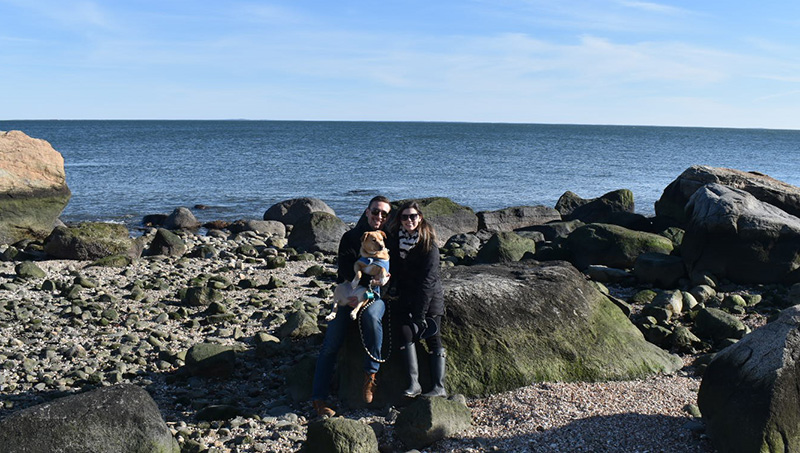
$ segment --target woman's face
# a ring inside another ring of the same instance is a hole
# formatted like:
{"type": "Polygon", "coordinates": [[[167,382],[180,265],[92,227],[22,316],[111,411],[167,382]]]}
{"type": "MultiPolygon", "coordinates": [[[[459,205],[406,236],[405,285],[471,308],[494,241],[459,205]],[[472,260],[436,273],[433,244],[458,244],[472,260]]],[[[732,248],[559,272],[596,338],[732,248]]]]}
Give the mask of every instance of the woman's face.
{"type": "Polygon", "coordinates": [[[401,212],[401,222],[403,229],[412,234],[419,226],[421,219],[419,212],[413,208],[407,208],[401,212]]]}

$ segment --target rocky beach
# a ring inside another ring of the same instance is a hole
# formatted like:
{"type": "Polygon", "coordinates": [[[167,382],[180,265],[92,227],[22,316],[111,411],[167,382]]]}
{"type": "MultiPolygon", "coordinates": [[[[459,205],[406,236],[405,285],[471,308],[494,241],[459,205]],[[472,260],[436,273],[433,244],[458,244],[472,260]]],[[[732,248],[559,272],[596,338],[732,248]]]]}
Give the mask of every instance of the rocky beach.
{"type": "MultiPolygon", "coordinates": [[[[98,387],[129,383],[145,388],[155,400],[168,426],[185,451],[258,452],[298,451],[304,442],[308,422],[315,417],[308,401],[295,401],[287,391],[291,370],[303,356],[314,354],[319,341],[291,342],[272,337],[298,307],[323,316],[329,311],[330,274],[335,270],[331,256],[288,255],[284,267],[270,268],[266,257],[241,253],[246,250],[267,250],[268,237],[250,233],[233,239],[188,234],[181,234],[189,250],[208,246],[219,253],[214,258],[146,257],[123,268],[93,266],[91,261],[57,260],[36,261],[42,277],[19,277],[13,261],[0,263],[2,369],[0,376],[3,405],[0,418],[37,404],[98,387]],[[227,345],[239,352],[227,378],[211,378],[183,375],[187,350],[204,343],[227,345]],[[194,307],[180,300],[179,293],[201,279],[220,289],[221,299],[208,307],[194,307]]],[[[541,383],[483,398],[467,399],[473,414],[473,427],[455,437],[441,441],[424,451],[617,451],[712,451],[702,434],[702,427],[687,407],[696,403],[699,379],[690,368],[672,375],[609,383],[541,383]]],[[[354,408],[339,412],[343,415],[375,426],[385,451],[406,451],[391,430],[398,409],[390,406],[372,409],[354,408]]]]}
{"type": "MultiPolygon", "coordinates": [[[[92,222],[64,225],[56,215],[69,198],[60,157],[46,143],[17,134],[0,135],[0,149],[13,148],[12,156],[41,155],[41,164],[0,161],[0,170],[20,176],[5,183],[0,214],[0,444],[8,451],[135,451],[182,452],[407,451],[450,452],[519,451],[638,452],[789,451],[800,447],[798,380],[794,359],[800,352],[800,189],[758,173],[702,166],[690,167],[665,189],[652,218],[634,212],[633,192],[623,188],[589,200],[566,191],[555,206],[520,206],[477,213],[444,197],[418,199],[422,212],[437,230],[446,313],[441,335],[447,350],[447,386],[451,397],[402,399],[405,371],[393,353],[392,335],[387,335],[374,403],[360,401],[362,344],[354,328],[340,353],[331,401],[338,416],[321,420],[310,407],[311,380],[335,285],[337,241],[350,227],[323,200],[292,198],[266,208],[262,219],[199,223],[190,208],[143,216],[140,235],[119,224],[92,222]]],[[[391,317],[392,294],[385,295],[390,308],[383,324],[391,333],[399,321],[391,317]]],[[[424,360],[420,362],[422,388],[428,374],[424,360]]]]}

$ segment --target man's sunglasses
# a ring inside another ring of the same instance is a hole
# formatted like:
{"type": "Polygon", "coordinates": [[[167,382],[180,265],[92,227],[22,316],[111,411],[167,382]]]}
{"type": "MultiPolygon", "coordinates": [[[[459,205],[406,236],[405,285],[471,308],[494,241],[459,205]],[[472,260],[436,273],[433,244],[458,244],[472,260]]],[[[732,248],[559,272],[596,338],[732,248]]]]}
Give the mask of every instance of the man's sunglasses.
{"type": "Polygon", "coordinates": [[[387,211],[383,211],[379,209],[375,208],[371,210],[371,214],[374,216],[379,216],[382,218],[387,218],[389,214],[387,211]]]}

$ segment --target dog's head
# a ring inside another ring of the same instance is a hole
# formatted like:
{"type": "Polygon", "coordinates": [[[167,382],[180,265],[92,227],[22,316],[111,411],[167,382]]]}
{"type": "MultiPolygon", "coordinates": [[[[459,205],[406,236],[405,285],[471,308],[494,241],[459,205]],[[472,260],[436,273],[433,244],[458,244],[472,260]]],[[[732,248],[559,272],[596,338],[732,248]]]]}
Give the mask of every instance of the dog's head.
{"type": "Polygon", "coordinates": [[[380,229],[376,231],[369,231],[364,233],[361,238],[362,248],[363,252],[364,252],[371,256],[383,251],[386,247],[385,245],[386,233],[380,229]]]}

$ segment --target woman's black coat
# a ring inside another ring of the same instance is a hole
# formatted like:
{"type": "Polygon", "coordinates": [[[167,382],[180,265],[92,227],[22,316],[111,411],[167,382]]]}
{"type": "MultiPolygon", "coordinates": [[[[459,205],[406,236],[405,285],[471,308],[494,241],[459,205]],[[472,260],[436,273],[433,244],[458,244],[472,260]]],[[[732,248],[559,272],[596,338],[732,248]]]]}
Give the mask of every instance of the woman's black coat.
{"type": "Polygon", "coordinates": [[[428,252],[423,251],[419,244],[408,253],[405,259],[400,258],[399,249],[399,239],[396,233],[389,237],[391,279],[390,284],[393,293],[399,295],[400,309],[409,311],[413,320],[422,319],[428,316],[444,315],[443,291],[440,279],[440,257],[438,249],[434,243],[428,252]]]}

